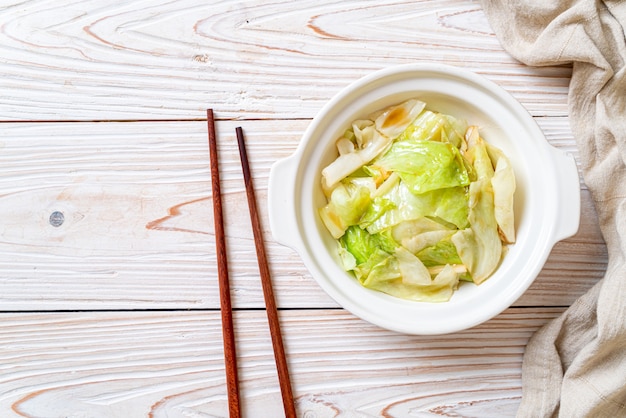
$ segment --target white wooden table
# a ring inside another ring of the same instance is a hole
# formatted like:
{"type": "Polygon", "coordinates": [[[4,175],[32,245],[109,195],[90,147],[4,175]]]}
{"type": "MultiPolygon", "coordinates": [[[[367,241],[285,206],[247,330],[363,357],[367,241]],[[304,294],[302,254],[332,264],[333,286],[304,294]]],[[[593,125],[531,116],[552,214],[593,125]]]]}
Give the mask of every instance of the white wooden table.
{"type": "Polygon", "coordinates": [[[244,128],[259,203],[299,417],[395,417],[416,416],[513,417],[521,397],[521,363],[525,345],[534,331],[559,314],[604,275],[607,256],[589,193],[582,184],[582,214],[579,234],[557,245],[534,285],[509,309],[491,321],[465,332],[435,337],[406,336],[379,329],[342,310],[317,285],[293,251],[273,241],[266,217],[267,178],[272,163],[293,153],[304,130],[321,106],[345,85],[377,69],[408,62],[440,62],[464,67],[486,76],[513,94],[534,116],[552,145],[578,156],[566,113],[570,67],[529,68],[515,61],[501,48],[476,0],[389,1],[226,1],[166,0],[140,1],[2,0],[0,10],[0,417],[210,417],[227,415],[205,110],[213,107],[217,120],[235,322],[244,413],[250,417],[280,417],[282,410],[234,132],[236,125],[244,128]],[[50,216],[62,212],[63,223],[53,227],[50,216]]]}

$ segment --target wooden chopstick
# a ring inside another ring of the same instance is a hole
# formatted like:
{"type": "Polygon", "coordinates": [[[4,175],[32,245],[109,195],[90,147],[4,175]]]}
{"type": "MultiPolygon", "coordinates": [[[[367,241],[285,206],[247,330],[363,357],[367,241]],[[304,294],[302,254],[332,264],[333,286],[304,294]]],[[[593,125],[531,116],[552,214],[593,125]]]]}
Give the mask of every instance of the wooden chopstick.
{"type": "Polygon", "coordinates": [[[240,418],[240,407],[236,350],[231,301],[227,259],[223,221],[222,205],[217,146],[213,109],[207,109],[207,117],[209,148],[212,183],[212,190],[217,258],[222,327],[227,390],[230,418],[240,418]]]}
{"type": "Polygon", "coordinates": [[[265,302],[270,332],[285,414],[286,418],[296,418],[295,406],[289,374],[280,327],[280,323],[274,296],[269,268],[265,251],[263,236],[257,209],[254,189],[248,161],[243,132],[241,127],[237,127],[236,132],[244,180],[256,250],[265,302]]]}

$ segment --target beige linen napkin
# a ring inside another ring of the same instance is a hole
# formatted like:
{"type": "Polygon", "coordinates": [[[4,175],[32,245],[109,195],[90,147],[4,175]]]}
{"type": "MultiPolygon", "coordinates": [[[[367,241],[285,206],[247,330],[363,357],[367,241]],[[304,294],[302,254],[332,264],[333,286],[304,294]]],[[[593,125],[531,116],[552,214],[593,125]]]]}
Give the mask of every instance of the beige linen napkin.
{"type": "Polygon", "coordinates": [[[574,63],[569,93],[569,110],[572,130],[578,144],[584,179],[593,196],[609,255],[609,262],[605,277],[577,301],[560,317],[546,325],[533,336],[525,351],[522,375],[523,389],[522,400],[518,413],[518,417],[626,417],[626,66],[626,43],[624,31],[626,24],[626,2],[605,0],[482,0],[487,17],[503,47],[516,58],[529,65],[547,65],[574,63]]]}

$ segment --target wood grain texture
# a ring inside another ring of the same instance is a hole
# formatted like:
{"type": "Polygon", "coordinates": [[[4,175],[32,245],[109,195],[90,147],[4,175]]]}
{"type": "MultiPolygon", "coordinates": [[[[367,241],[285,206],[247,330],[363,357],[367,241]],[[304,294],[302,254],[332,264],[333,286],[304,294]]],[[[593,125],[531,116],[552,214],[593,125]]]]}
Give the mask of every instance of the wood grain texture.
{"type": "Polygon", "coordinates": [[[223,1],[207,3],[189,0],[139,2],[86,0],[32,1],[4,0],[0,12],[0,82],[3,98],[0,102],[0,120],[113,120],[202,119],[207,106],[219,110],[229,119],[269,118],[274,119],[311,118],[325,102],[347,84],[375,70],[397,64],[420,62],[437,62],[461,66],[482,74],[506,88],[535,115],[567,115],[567,91],[571,69],[567,67],[529,68],[515,61],[500,46],[476,0],[388,0],[375,2],[315,0],[266,2],[261,0],[243,2],[223,1]]]}
{"type": "Polygon", "coordinates": [[[264,298],[264,303],[273,349],[276,368],[280,386],[285,418],[296,418],[295,405],[289,371],[285,353],[278,311],[274,294],[273,284],[265,247],[264,231],[261,225],[254,184],[250,168],[245,141],[245,136],[241,127],[236,127],[236,134],[250,216],[251,226],[253,234],[260,276],[264,298]]]}
{"type": "Polygon", "coordinates": [[[208,140],[211,177],[211,189],[214,220],[214,231],[218,276],[218,282],[223,343],[229,416],[233,418],[240,418],[241,414],[240,407],[240,397],[237,361],[237,356],[233,320],[229,274],[224,224],[218,151],[214,114],[212,109],[207,109],[207,118],[208,140]]]}
{"type": "MultiPolygon", "coordinates": [[[[0,310],[111,309],[179,309],[219,307],[206,122],[136,122],[128,123],[0,123],[0,283],[0,310]],[[55,228],[48,222],[52,211],[62,211],[65,216],[65,224],[55,228]]],[[[267,219],[267,180],[270,167],[275,161],[293,154],[308,120],[274,120],[270,121],[218,121],[221,174],[229,261],[233,302],[236,308],[258,308],[264,305],[234,129],[241,124],[246,131],[249,156],[278,306],[284,308],[336,307],[335,303],[317,286],[294,251],[278,244],[272,238],[267,219]]],[[[607,256],[591,198],[583,183],[581,227],[577,235],[557,244],[535,284],[516,303],[520,306],[567,306],[602,277],[606,268],[607,256]]],[[[575,146],[565,117],[537,118],[549,141],[555,146],[576,155],[575,146]]]]}
{"type": "Polygon", "coordinates": [[[226,240],[230,275],[244,417],[282,417],[282,408],[234,129],[243,126],[291,376],[299,416],[307,418],[340,417],[513,417],[521,397],[521,364],[524,348],[533,332],[559,314],[603,276],[608,260],[590,193],[582,182],[582,213],[579,233],[557,244],[535,283],[510,309],[474,329],[450,335],[421,337],[397,334],[377,328],[344,311],[319,288],[294,251],[273,241],[267,218],[268,173],[273,163],[292,154],[312,117],[338,90],[372,71],[397,64],[420,62],[446,63],[474,70],[505,88],[532,113],[551,144],[579,158],[566,115],[570,66],[529,68],[505,53],[489,26],[477,0],[285,1],[110,0],[0,0],[0,343],[0,417],[145,418],[226,417],[228,409],[222,341],[205,108],[216,110],[226,240]],[[63,212],[64,222],[55,228],[49,221],[52,213],[63,212]]]}
{"type": "MultiPolygon", "coordinates": [[[[3,314],[0,335],[0,410],[3,417],[82,417],[99,418],[122,417],[226,417],[227,409],[218,312],[113,312],[93,313],[3,314]]],[[[410,416],[506,417],[514,414],[520,399],[520,367],[523,351],[529,337],[536,329],[563,311],[555,308],[513,308],[477,328],[445,336],[420,337],[397,334],[370,325],[341,310],[281,311],[299,416],[309,418],[337,417],[410,416]]],[[[283,416],[265,313],[260,311],[244,311],[235,313],[240,371],[243,415],[258,418],[283,416]]]]}

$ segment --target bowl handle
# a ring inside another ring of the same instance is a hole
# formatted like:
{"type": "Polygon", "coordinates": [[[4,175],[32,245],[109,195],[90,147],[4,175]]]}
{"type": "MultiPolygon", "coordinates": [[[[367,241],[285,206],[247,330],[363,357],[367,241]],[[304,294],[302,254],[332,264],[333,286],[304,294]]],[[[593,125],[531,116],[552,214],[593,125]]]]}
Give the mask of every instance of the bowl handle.
{"type": "Polygon", "coordinates": [[[557,173],[559,187],[558,194],[559,216],[555,230],[555,242],[568,238],[576,234],[578,230],[580,221],[581,195],[579,175],[574,157],[559,150],[553,147],[553,156],[557,173]]]}
{"type": "Polygon", "coordinates": [[[295,180],[298,163],[296,156],[292,155],[273,164],[270,170],[268,185],[268,210],[269,222],[272,234],[275,240],[279,243],[297,250],[299,249],[296,219],[295,194],[295,180]]]}

